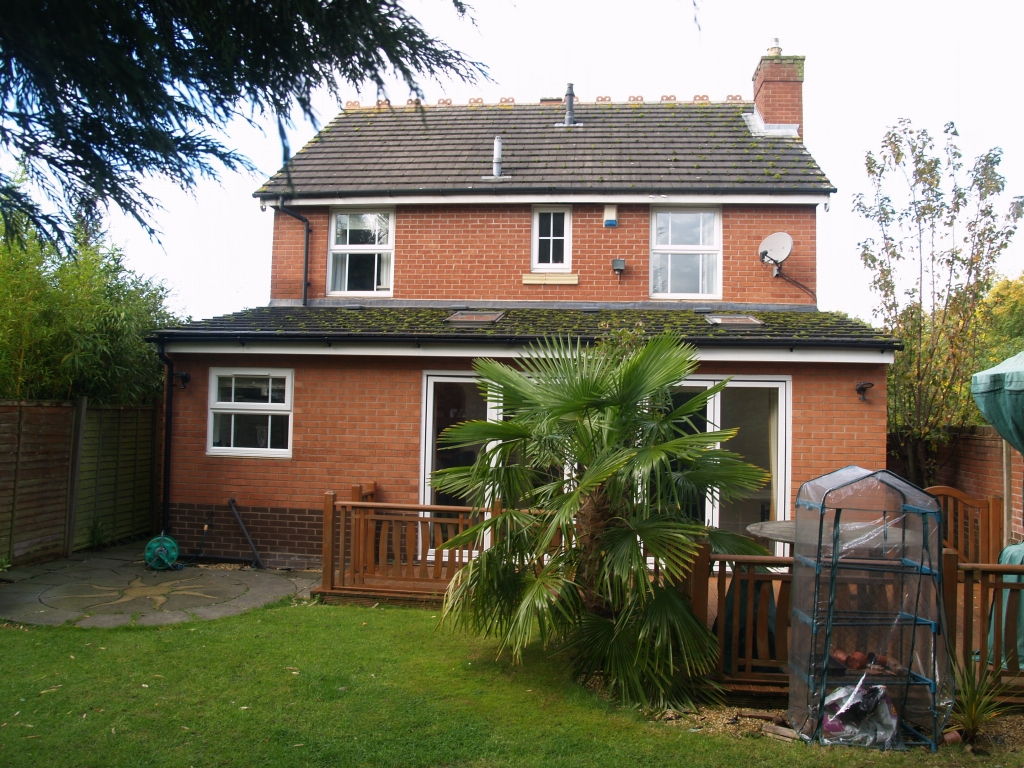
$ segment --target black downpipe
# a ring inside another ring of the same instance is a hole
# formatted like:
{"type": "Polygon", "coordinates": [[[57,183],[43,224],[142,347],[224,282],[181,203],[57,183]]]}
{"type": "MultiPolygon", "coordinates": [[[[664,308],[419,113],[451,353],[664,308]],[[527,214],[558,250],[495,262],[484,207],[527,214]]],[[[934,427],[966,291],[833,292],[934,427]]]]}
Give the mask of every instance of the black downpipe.
{"type": "Polygon", "coordinates": [[[286,207],[282,197],[277,207],[280,211],[302,222],[304,226],[304,255],[303,272],[302,295],[302,306],[307,306],[308,280],[308,268],[309,252],[310,224],[309,219],[286,207]]]}
{"type": "Polygon", "coordinates": [[[162,341],[158,346],[158,356],[167,368],[164,435],[163,478],[162,505],[162,516],[161,531],[169,531],[169,514],[171,478],[171,443],[173,412],[174,361],[164,353],[164,345],[162,341]]]}

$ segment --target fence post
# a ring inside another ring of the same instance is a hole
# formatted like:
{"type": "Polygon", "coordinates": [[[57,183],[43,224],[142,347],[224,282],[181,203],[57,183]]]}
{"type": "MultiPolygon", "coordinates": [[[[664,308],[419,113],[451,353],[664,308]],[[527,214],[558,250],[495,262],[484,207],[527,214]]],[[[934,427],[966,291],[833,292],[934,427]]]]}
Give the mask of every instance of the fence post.
{"type": "Polygon", "coordinates": [[[989,506],[988,510],[989,520],[989,539],[988,544],[990,557],[986,562],[994,564],[998,563],[998,557],[1003,547],[1008,543],[1005,536],[1003,508],[1003,500],[998,497],[988,497],[989,506]]]}
{"type": "Polygon", "coordinates": [[[335,565],[334,561],[335,543],[334,539],[336,500],[336,494],[332,491],[325,493],[324,502],[322,551],[322,576],[321,587],[325,590],[331,590],[334,586],[334,575],[335,565]]]}
{"type": "Polygon", "coordinates": [[[956,655],[956,640],[958,621],[957,610],[959,553],[956,549],[943,548],[942,555],[943,600],[946,614],[947,638],[950,654],[956,655]]]}
{"type": "Polygon", "coordinates": [[[83,447],[85,431],[85,423],[88,401],[86,396],[81,396],[76,404],[74,424],[72,438],[68,506],[66,517],[65,557],[70,557],[74,551],[75,533],[77,518],[77,504],[81,458],[83,447]]]}

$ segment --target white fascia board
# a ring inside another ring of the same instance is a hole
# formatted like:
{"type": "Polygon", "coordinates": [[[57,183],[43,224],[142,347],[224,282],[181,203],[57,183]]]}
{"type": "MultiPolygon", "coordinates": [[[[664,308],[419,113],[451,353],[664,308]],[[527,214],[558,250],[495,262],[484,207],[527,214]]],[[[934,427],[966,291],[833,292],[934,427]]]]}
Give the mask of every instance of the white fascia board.
{"type": "Polygon", "coordinates": [[[831,197],[829,192],[792,194],[614,194],[569,192],[554,194],[503,194],[495,193],[461,194],[455,192],[448,194],[305,198],[290,199],[291,207],[334,206],[372,207],[385,206],[459,204],[586,204],[590,203],[606,205],[617,204],[684,205],[690,206],[734,204],[812,205],[827,203],[831,197]]]}
{"type": "MultiPolygon", "coordinates": [[[[515,358],[523,356],[526,350],[524,346],[431,343],[356,343],[334,342],[329,346],[322,342],[269,343],[261,342],[247,342],[243,345],[229,342],[170,342],[165,345],[165,351],[170,354],[245,355],[377,356],[384,357],[447,358],[515,358]]],[[[698,349],[700,360],[710,362],[826,363],[857,364],[891,364],[895,358],[892,350],[800,347],[711,347],[698,349]]]]}

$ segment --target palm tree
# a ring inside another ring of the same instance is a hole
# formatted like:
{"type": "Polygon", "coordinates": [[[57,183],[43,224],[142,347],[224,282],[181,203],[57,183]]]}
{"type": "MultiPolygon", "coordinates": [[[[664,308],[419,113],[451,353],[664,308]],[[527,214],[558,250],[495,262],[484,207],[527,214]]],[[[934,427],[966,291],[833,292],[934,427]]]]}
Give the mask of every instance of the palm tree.
{"type": "Polygon", "coordinates": [[[447,548],[475,543],[482,553],[457,573],[446,592],[442,623],[500,639],[499,653],[507,651],[517,663],[534,637],[570,651],[578,675],[598,679],[624,702],[649,707],[692,707],[717,656],[717,640],[695,616],[681,587],[700,544],[710,539],[713,550],[767,554],[751,540],[704,526],[701,511],[710,492],[727,501],[762,486],[768,474],[717,446],[735,435],[735,430],[708,431],[703,416],[709,399],[725,386],[723,382],[687,400],[676,389],[698,366],[695,348],[668,334],[644,342],[639,332],[620,333],[591,347],[565,339],[548,339],[532,347],[517,369],[488,359],[474,363],[485,397],[501,409],[502,420],[465,422],[447,429],[441,439],[450,446],[483,446],[473,465],[436,471],[431,481],[437,489],[457,495],[481,511],[501,504],[506,508],[446,543],[447,548]]]}

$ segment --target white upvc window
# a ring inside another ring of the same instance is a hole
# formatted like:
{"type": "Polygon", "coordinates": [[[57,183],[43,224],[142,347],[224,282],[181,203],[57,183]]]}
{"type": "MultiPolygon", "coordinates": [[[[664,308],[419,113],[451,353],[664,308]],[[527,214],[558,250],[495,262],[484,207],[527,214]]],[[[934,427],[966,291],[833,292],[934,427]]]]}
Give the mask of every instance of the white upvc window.
{"type": "Polygon", "coordinates": [[[720,211],[713,209],[653,209],[651,219],[651,298],[688,299],[716,299],[722,296],[721,220],[720,211]]]}
{"type": "Polygon", "coordinates": [[[571,272],[571,206],[538,206],[533,209],[533,225],[531,269],[535,272],[571,272]]]}
{"type": "Polygon", "coordinates": [[[394,258],[394,212],[387,210],[333,210],[329,236],[330,248],[328,260],[327,293],[337,295],[391,295],[394,258]]]}
{"type": "Polygon", "coordinates": [[[287,458],[292,455],[293,371],[288,369],[244,368],[212,368],[210,372],[208,432],[207,454],[214,455],[287,458]]]}

